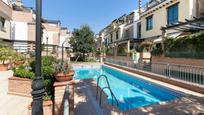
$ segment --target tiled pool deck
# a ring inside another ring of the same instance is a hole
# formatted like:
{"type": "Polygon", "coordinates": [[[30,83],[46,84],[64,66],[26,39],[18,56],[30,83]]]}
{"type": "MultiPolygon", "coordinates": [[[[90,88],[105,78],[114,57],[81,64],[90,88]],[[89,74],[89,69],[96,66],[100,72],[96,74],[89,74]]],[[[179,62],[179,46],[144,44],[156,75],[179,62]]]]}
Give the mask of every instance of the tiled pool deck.
{"type": "MultiPolygon", "coordinates": [[[[189,95],[180,99],[164,103],[154,105],[140,108],[124,112],[120,112],[116,110],[112,109],[110,109],[110,106],[107,106],[106,103],[101,108],[95,98],[96,93],[96,82],[90,79],[88,80],[83,80],[79,82],[76,84],[75,93],[75,111],[76,115],[80,115],[84,114],[89,115],[102,115],[100,114],[108,115],[112,114],[117,115],[117,114],[122,115],[137,115],[135,114],[142,115],[184,115],[188,114],[193,115],[204,115],[204,95],[194,92],[178,87],[165,83],[155,80],[150,79],[143,76],[137,75],[138,76],[149,81],[163,85],[171,88],[177,90],[185,92],[185,93],[189,95]]],[[[130,74],[136,75],[137,74],[129,73],[130,74]]],[[[125,73],[126,71],[121,70],[125,73]]]]}
{"type": "Polygon", "coordinates": [[[0,115],[27,115],[28,112],[27,107],[31,102],[32,100],[32,98],[30,98],[19,96],[9,95],[7,94],[8,90],[8,78],[11,77],[12,77],[13,73],[12,71],[7,71],[5,72],[0,72],[0,115]]]}

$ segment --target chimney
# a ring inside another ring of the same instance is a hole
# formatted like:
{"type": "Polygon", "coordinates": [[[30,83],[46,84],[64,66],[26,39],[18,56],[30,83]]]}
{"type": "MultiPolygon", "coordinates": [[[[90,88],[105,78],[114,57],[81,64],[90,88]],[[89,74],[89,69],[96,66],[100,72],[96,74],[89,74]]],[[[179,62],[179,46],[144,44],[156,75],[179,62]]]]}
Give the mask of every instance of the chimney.
{"type": "Polygon", "coordinates": [[[139,16],[141,13],[141,1],[143,0],[138,0],[138,10],[139,16]]]}
{"type": "Polygon", "coordinates": [[[22,6],[23,4],[22,5],[22,0],[16,0],[15,4],[18,6],[22,6]]]}
{"type": "Polygon", "coordinates": [[[22,3],[22,0],[16,0],[16,2],[22,3]]]}

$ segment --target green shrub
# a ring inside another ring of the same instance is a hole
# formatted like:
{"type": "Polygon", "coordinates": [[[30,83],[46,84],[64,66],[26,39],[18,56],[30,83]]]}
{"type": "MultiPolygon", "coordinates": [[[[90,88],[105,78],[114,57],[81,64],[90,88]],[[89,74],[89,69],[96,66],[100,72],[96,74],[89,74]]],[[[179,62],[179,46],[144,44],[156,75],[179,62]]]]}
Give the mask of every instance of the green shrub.
{"type": "Polygon", "coordinates": [[[120,44],[122,45],[118,45],[117,54],[120,56],[126,56],[127,54],[127,45],[125,44],[120,44]]]}
{"type": "Polygon", "coordinates": [[[159,56],[163,54],[163,52],[161,46],[154,46],[151,52],[152,55],[155,56],[159,56]]]}
{"type": "Polygon", "coordinates": [[[204,32],[201,32],[197,33],[186,36],[175,38],[168,38],[164,41],[165,47],[165,56],[170,57],[187,58],[196,58],[203,59],[204,57],[204,32]]]}
{"type": "MultiPolygon", "coordinates": [[[[45,97],[43,98],[48,99],[52,99],[54,96],[54,89],[53,84],[55,80],[54,76],[55,70],[55,66],[53,66],[57,63],[59,63],[59,61],[53,57],[51,56],[44,56],[40,59],[42,60],[41,63],[42,63],[41,68],[41,75],[43,79],[44,87],[45,85],[45,97]]],[[[31,67],[33,72],[35,72],[35,61],[32,61],[30,64],[31,67]]]]}
{"type": "Polygon", "coordinates": [[[13,55],[14,60],[17,61],[22,61],[26,59],[24,55],[20,53],[15,52],[13,55]]]}
{"type": "Polygon", "coordinates": [[[8,47],[1,47],[0,50],[0,63],[3,63],[4,65],[5,61],[12,59],[14,52],[15,51],[8,47]]]}
{"type": "Polygon", "coordinates": [[[22,66],[18,68],[14,68],[13,71],[14,69],[14,76],[22,78],[34,79],[35,75],[34,73],[26,69],[26,68],[22,66]]]}

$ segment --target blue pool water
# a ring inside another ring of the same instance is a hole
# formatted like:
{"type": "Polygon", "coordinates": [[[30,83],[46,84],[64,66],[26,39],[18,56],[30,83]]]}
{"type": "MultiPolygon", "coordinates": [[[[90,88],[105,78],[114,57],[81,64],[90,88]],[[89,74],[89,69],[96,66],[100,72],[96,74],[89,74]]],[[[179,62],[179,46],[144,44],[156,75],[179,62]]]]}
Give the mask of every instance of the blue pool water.
{"type": "MultiPolygon", "coordinates": [[[[146,81],[124,73],[114,69],[112,69],[106,66],[92,66],[83,67],[75,66],[74,69],[76,73],[74,77],[76,80],[92,78],[96,80],[98,76],[102,74],[106,75],[110,84],[110,86],[114,94],[119,102],[119,109],[122,111],[129,110],[134,108],[138,108],[143,106],[147,106],[153,104],[154,104],[165,101],[173,100],[180,97],[184,95],[183,93],[177,92],[165,87],[146,81]]],[[[102,88],[108,85],[106,83],[104,78],[101,78],[99,85],[102,88]]],[[[110,103],[110,105],[112,101],[110,93],[107,89],[105,92],[108,96],[108,103],[110,103]]]]}

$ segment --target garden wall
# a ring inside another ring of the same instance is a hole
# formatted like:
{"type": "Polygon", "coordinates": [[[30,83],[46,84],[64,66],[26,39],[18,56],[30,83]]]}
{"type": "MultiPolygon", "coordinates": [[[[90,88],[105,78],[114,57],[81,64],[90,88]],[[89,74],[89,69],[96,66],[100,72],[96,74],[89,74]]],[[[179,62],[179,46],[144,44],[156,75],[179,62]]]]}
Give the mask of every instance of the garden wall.
{"type": "Polygon", "coordinates": [[[12,77],[10,79],[9,77],[8,84],[8,94],[18,95],[22,96],[31,97],[32,87],[31,89],[32,80],[24,78],[12,77]]]}
{"type": "Polygon", "coordinates": [[[172,58],[160,56],[152,56],[152,62],[155,63],[159,62],[160,63],[165,63],[180,64],[187,65],[200,66],[204,66],[204,59],[193,59],[179,58],[172,58]]]}

